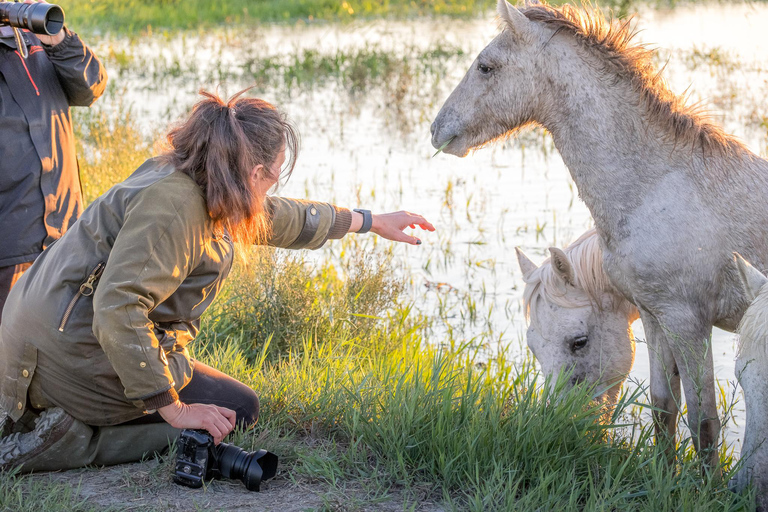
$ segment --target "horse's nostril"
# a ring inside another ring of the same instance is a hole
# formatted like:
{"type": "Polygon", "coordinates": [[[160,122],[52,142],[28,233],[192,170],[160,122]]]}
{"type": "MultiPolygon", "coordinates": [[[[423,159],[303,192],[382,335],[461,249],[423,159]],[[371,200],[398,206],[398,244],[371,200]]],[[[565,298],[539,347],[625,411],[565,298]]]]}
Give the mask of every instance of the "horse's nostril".
{"type": "Polygon", "coordinates": [[[434,121],[431,125],[430,129],[430,133],[433,135],[434,135],[436,126],[436,124],[434,121]]]}

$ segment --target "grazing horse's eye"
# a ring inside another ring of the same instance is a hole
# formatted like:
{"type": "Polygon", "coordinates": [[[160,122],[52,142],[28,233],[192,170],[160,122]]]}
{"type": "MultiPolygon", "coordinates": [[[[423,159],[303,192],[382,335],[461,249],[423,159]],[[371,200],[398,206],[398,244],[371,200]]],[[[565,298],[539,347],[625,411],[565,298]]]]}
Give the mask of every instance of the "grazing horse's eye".
{"type": "Polygon", "coordinates": [[[480,63],[478,63],[477,67],[478,71],[482,74],[489,74],[493,69],[493,68],[484,64],[480,63]]]}
{"type": "Polygon", "coordinates": [[[575,338],[574,338],[571,343],[571,350],[574,351],[584,348],[587,345],[588,341],[588,336],[580,336],[575,338]]]}

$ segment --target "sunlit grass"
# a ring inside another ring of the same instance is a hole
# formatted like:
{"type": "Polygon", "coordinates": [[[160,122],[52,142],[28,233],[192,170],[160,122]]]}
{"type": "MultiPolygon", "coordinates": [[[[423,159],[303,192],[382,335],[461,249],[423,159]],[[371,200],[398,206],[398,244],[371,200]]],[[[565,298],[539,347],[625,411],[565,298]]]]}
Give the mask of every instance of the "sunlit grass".
{"type": "Polygon", "coordinates": [[[424,15],[472,16],[484,13],[496,5],[494,0],[344,0],[264,0],[256,2],[249,0],[232,0],[225,2],[213,2],[205,0],[77,0],[60,0],[60,4],[65,11],[68,24],[76,29],[107,30],[118,32],[143,32],[161,29],[203,29],[218,25],[249,24],[266,21],[285,21],[304,20],[309,22],[318,20],[347,21],[377,17],[406,17],[424,15]]]}
{"type": "MultiPolygon", "coordinates": [[[[528,362],[514,362],[501,353],[481,364],[476,352],[463,347],[441,348],[429,343],[406,322],[405,304],[395,305],[366,339],[353,340],[343,336],[319,344],[310,328],[301,338],[303,343],[279,359],[261,357],[252,365],[242,351],[243,341],[239,333],[205,345],[197,355],[251,385],[262,396],[262,418],[254,432],[240,436],[240,443],[277,450],[289,448],[283,469],[294,476],[325,480],[330,485],[352,481],[373,482],[382,494],[394,488],[416,488],[460,510],[750,510],[752,497],[730,494],[723,481],[705,480],[688,439],[678,447],[678,463],[670,468],[660,450],[653,446],[650,424],[617,431],[599,421],[602,411],[589,404],[590,390],[577,390],[564,395],[562,381],[550,387],[528,362]]],[[[641,394],[639,390],[623,397],[612,419],[617,423],[641,394]]],[[[723,459],[727,480],[731,459],[724,452],[723,459]]],[[[283,269],[274,269],[278,280],[283,269]]]]}

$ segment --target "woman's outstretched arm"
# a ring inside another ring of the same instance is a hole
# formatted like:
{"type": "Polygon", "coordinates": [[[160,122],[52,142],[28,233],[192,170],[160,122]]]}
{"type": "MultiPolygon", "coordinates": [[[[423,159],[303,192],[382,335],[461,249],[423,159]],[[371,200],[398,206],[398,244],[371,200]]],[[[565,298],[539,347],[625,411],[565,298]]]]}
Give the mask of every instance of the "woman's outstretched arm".
{"type": "MultiPolygon", "coordinates": [[[[271,233],[267,243],[273,246],[292,249],[316,249],[323,246],[328,239],[338,239],[351,232],[359,231],[363,223],[363,215],[328,203],[269,196],[266,199],[266,209],[270,217],[271,233]]],[[[420,215],[401,211],[387,214],[372,214],[371,232],[390,240],[418,245],[420,240],[403,232],[404,228],[418,226],[428,231],[434,231],[435,227],[420,215]]]]}

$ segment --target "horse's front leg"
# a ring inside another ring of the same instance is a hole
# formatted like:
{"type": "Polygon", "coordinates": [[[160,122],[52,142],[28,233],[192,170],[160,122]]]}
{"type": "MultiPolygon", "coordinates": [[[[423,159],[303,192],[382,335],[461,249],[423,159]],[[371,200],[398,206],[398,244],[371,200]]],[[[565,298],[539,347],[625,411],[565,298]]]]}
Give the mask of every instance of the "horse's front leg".
{"type": "Polygon", "coordinates": [[[668,346],[676,362],[686,399],[688,425],[691,432],[694,445],[703,462],[711,468],[715,468],[719,460],[717,447],[720,428],[720,421],[717,411],[715,388],[713,358],[710,340],[712,326],[698,320],[695,314],[685,315],[675,314],[655,318],[665,335],[668,346]]]}
{"type": "Polygon", "coordinates": [[[653,316],[641,310],[640,314],[648,347],[650,374],[650,381],[651,401],[654,408],[653,416],[657,444],[664,445],[669,461],[674,462],[674,439],[680,402],[680,377],[676,363],[665,333],[653,316]]]}

